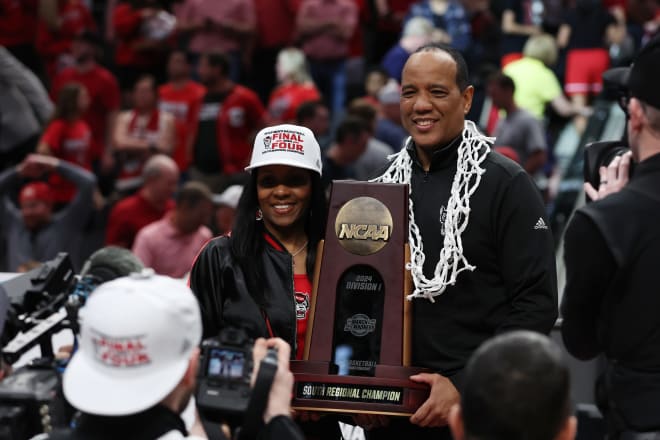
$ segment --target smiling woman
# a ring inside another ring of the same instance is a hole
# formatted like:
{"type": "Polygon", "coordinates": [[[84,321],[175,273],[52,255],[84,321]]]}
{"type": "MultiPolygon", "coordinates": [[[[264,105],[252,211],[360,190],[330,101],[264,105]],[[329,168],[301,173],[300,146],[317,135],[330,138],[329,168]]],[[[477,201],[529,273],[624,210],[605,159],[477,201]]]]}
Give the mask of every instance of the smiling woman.
{"type": "Polygon", "coordinates": [[[289,343],[298,359],[302,357],[311,292],[311,276],[315,260],[315,249],[324,231],[326,216],[325,200],[320,178],[321,174],[320,147],[309,129],[293,125],[279,125],[264,129],[256,135],[251,161],[247,168],[251,173],[251,179],[245,188],[237,209],[237,217],[231,234],[211,240],[200,253],[191,271],[190,285],[200,301],[205,337],[216,336],[223,327],[230,326],[246,327],[250,337],[280,337],[289,343]],[[284,141],[291,146],[286,148],[279,146],[284,141]]]}

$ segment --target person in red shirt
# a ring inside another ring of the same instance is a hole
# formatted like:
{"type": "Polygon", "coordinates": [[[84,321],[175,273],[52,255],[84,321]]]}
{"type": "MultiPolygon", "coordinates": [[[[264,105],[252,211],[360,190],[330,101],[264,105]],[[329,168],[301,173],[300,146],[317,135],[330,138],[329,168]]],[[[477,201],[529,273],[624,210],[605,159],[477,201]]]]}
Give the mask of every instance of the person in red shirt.
{"type": "Polygon", "coordinates": [[[113,145],[119,164],[120,172],[115,184],[115,189],[121,193],[128,193],[134,191],[140,185],[142,168],[149,157],[156,153],[172,154],[175,141],[175,122],[174,117],[171,113],[159,110],[157,106],[157,95],[155,78],[146,74],[135,83],[133,94],[134,108],[121,112],[117,119],[113,136],[113,145]]]}
{"type": "Polygon", "coordinates": [[[35,37],[37,30],[37,15],[39,0],[0,0],[0,46],[4,46],[8,50],[22,63],[36,74],[43,82],[43,65],[36,51],[34,43],[35,37]]]}
{"type": "MultiPolygon", "coordinates": [[[[37,148],[39,154],[51,155],[91,171],[91,129],[81,116],[89,105],[89,95],[84,86],[76,83],[69,83],[60,90],[53,118],[46,128],[37,148]]],[[[49,182],[53,192],[55,202],[59,204],[66,204],[75,196],[76,188],[72,183],[64,179],[58,174],[51,174],[49,182]]]]}
{"type": "Polygon", "coordinates": [[[296,48],[285,48],[278,55],[276,67],[277,78],[280,85],[272,92],[269,102],[268,107],[271,123],[276,124],[295,121],[296,113],[298,108],[303,102],[317,100],[321,98],[320,94],[313,82],[307,68],[306,58],[303,52],[296,48]]]}
{"type": "Polygon", "coordinates": [[[121,200],[113,207],[110,213],[106,230],[106,236],[105,241],[106,245],[113,245],[131,249],[136,235],[140,229],[149,224],[162,218],[174,205],[173,196],[176,190],[179,178],[179,171],[175,162],[168,156],[160,154],[152,157],[145,164],[142,175],[143,179],[143,185],[137,193],[121,200]]]}
{"type": "Polygon", "coordinates": [[[266,112],[256,93],[245,87],[234,83],[229,77],[230,64],[226,54],[218,52],[210,52],[202,55],[199,64],[199,75],[202,82],[207,87],[207,92],[202,101],[193,151],[193,161],[190,171],[191,179],[204,182],[215,193],[219,193],[226,187],[234,183],[244,183],[246,176],[244,169],[248,162],[252,148],[251,141],[256,131],[265,124],[266,112]]]}
{"type": "Polygon", "coordinates": [[[165,69],[166,54],[171,45],[175,24],[175,20],[173,16],[165,11],[160,0],[125,0],[118,3],[112,14],[112,23],[116,40],[115,53],[115,63],[121,91],[129,91],[139,77],[145,74],[151,74],[157,78],[159,83],[163,82],[165,69]]]}
{"type": "Polygon", "coordinates": [[[83,84],[89,95],[90,104],[83,115],[84,120],[88,123],[92,133],[92,145],[91,158],[95,170],[99,175],[99,170],[107,172],[112,166],[112,162],[110,137],[120,104],[120,94],[117,80],[111,72],[98,64],[97,59],[98,50],[101,45],[100,37],[90,32],[82,32],[72,41],[71,53],[75,60],[74,65],[65,69],[56,76],[51,89],[51,97],[57,97],[63,86],[68,83],[74,82],[83,84]]]}
{"type": "Polygon", "coordinates": [[[192,159],[192,149],[199,110],[203,98],[206,92],[205,87],[190,79],[190,64],[186,52],[182,50],[171,51],[168,61],[167,70],[169,82],[158,88],[159,110],[168,112],[174,115],[176,128],[176,141],[173,154],[174,159],[182,173],[186,172],[192,159]]]}
{"type": "Polygon", "coordinates": [[[48,77],[52,80],[61,69],[72,64],[71,47],[74,37],[85,30],[96,31],[96,25],[88,8],[81,0],[58,0],[56,12],[52,20],[47,21],[43,18],[39,19],[36,37],[36,46],[38,51],[45,60],[48,77]]]}

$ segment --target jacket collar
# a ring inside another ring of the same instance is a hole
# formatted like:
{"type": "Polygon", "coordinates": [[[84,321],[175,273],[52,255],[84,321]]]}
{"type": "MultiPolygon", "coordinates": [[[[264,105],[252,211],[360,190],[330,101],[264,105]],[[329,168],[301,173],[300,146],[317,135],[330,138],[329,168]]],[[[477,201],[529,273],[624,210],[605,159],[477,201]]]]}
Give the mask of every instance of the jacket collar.
{"type": "Polygon", "coordinates": [[[644,176],[650,173],[654,173],[660,170],[660,153],[654,155],[639,163],[635,164],[634,169],[632,176],[632,179],[636,179],[640,177],[644,176]]]}
{"type": "MultiPolygon", "coordinates": [[[[447,166],[453,164],[455,164],[458,157],[458,149],[463,139],[462,132],[446,145],[436,149],[431,156],[431,165],[428,171],[433,171],[447,166]]],[[[424,170],[419,159],[414,141],[410,138],[408,143],[406,145],[406,150],[411,157],[414,163],[418,168],[424,170]]]]}

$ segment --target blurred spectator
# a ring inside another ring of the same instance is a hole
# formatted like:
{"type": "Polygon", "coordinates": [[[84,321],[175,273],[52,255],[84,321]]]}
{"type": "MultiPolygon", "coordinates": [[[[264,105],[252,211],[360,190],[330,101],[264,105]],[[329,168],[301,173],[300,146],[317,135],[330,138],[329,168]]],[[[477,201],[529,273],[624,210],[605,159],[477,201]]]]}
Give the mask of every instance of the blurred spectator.
{"type": "Polygon", "coordinates": [[[511,78],[501,73],[496,73],[489,78],[487,88],[488,95],[496,108],[506,112],[506,119],[500,119],[496,129],[494,146],[509,146],[516,152],[520,163],[530,175],[535,176],[544,167],[547,157],[546,151],[547,147],[545,137],[540,121],[527,111],[517,106],[514,100],[515,84],[511,78]]]}
{"type": "Polygon", "coordinates": [[[407,21],[401,38],[398,43],[387,52],[382,61],[382,66],[392,79],[393,78],[400,83],[401,79],[402,69],[410,54],[420,47],[430,42],[433,34],[433,24],[429,19],[421,17],[414,17],[407,21]]]}
{"type": "MultiPolygon", "coordinates": [[[[577,108],[584,108],[588,104],[589,96],[594,96],[602,92],[602,73],[609,68],[610,62],[608,48],[611,43],[620,43],[625,35],[625,28],[618,24],[614,16],[603,8],[600,0],[577,0],[574,6],[567,11],[564,21],[561,25],[557,37],[558,47],[567,48],[565,82],[565,91],[577,108]]],[[[577,128],[581,133],[586,126],[586,118],[577,118],[577,128]]]]}
{"type": "Polygon", "coordinates": [[[142,174],[143,184],[138,193],[120,200],[111,210],[106,231],[105,245],[114,245],[132,249],[135,236],[141,228],[163,217],[165,213],[175,206],[172,198],[176,190],[179,177],[179,171],[175,162],[168,156],[160,154],[150,158],[145,164],[142,174]]]}
{"type": "Polygon", "coordinates": [[[313,80],[321,92],[325,103],[331,111],[334,119],[340,116],[344,108],[346,88],[346,60],[349,54],[349,42],[357,25],[358,17],[358,10],[356,4],[351,0],[302,0],[296,19],[296,35],[309,62],[313,80]]]}
{"type": "Polygon", "coordinates": [[[75,82],[83,84],[89,94],[90,104],[83,116],[90,127],[92,132],[92,153],[91,158],[97,173],[102,169],[107,174],[112,166],[111,141],[112,131],[120,104],[120,95],[118,83],[113,73],[97,63],[102,42],[97,34],[84,32],[74,38],[71,48],[71,53],[75,61],[74,65],[65,69],[57,75],[53,82],[51,90],[51,97],[56,98],[59,94],[60,90],[66,83],[75,82]]]}
{"type": "Polygon", "coordinates": [[[45,61],[48,78],[52,81],[63,68],[73,65],[74,61],[71,54],[71,45],[75,36],[85,31],[96,31],[96,25],[86,4],[81,0],[50,0],[52,7],[52,17],[41,15],[38,25],[36,37],[36,47],[39,53],[45,61]]]}
{"type": "Polygon", "coordinates": [[[514,80],[516,88],[514,97],[517,105],[529,112],[539,119],[544,119],[546,105],[550,104],[559,115],[566,117],[570,117],[578,113],[578,110],[588,115],[589,109],[577,109],[563,94],[557,77],[549,67],[556,63],[558,52],[554,38],[546,34],[532,36],[525,45],[522,59],[511,62],[504,67],[503,72],[514,80]]]}
{"type": "Polygon", "coordinates": [[[318,100],[319,101],[309,101],[301,104],[296,113],[296,124],[309,128],[314,134],[322,150],[326,149],[330,141],[330,119],[329,110],[322,101],[318,100]]]}
{"type": "Polygon", "coordinates": [[[75,267],[79,268],[80,256],[77,248],[81,231],[91,216],[93,207],[92,195],[96,180],[93,174],[73,164],[48,156],[32,154],[17,166],[5,170],[0,176],[0,193],[4,194],[0,209],[0,232],[6,243],[6,255],[7,267],[1,270],[13,272],[21,265],[33,261],[44,262],[54,258],[60,252],[70,252],[75,267]],[[53,206],[54,199],[52,190],[49,185],[42,181],[34,181],[23,186],[19,195],[19,209],[15,206],[9,195],[9,188],[21,178],[37,179],[51,172],[56,172],[75,184],[78,190],[75,198],[64,209],[54,213],[53,206]]]}
{"type": "Polygon", "coordinates": [[[407,14],[411,6],[417,0],[376,0],[367,2],[368,10],[368,16],[367,25],[365,31],[365,56],[368,65],[374,65],[380,63],[385,53],[397,42],[400,37],[403,21],[407,14]]]}
{"type": "Polygon", "coordinates": [[[169,212],[162,218],[144,227],[137,233],[132,249],[133,253],[148,267],[153,268],[156,273],[177,278],[181,278],[189,272],[195,257],[204,245],[212,236],[211,230],[205,225],[210,222],[213,207],[212,202],[212,195],[207,186],[199,182],[187,182],[178,192],[175,199],[175,208],[169,212]]]}
{"type": "Polygon", "coordinates": [[[538,440],[572,440],[576,437],[577,419],[572,415],[570,391],[570,372],[559,347],[544,335],[527,331],[515,331],[500,335],[484,343],[472,356],[466,369],[460,404],[455,404],[450,413],[449,420],[453,438],[457,440],[488,439],[493,440],[533,439],[538,440]]]}
{"type": "MultiPolygon", "coordinates": [[[[183,3],[177,13],[177,17],[180,22],[178,26],[179,30],[190,37],[188,48],[197,58],[203,53],[211,49],[225,53],[229,60],[229,68],[228,75],[231,80],[238,82],[241,78],[242,66],[250,62],[252,54],[250,43],[256,29],[256,18],[254,4],[254,0],[183,0],[183,3]]],[[[276,26],[282,26],[279,22],[276,26]]]]}
{"type": "Polygon", "coordinates": [[[380,106],[380,114],[377,119],[374,133],[374,137],[386,143],[395,151],[399,151],[403,146],[408,134],[401,125],[400,104],[400,85],[394,80],[390,80],[381,90],[378,95],[380,106]]]}
{"type": "Polygon", "coordinates": [[[4,47],[0,47],[0,169],[14,165],[22,161],[28,153],[33,152],[37,144],[43,126],[53,113],[53,106],[43,85],[35,75],[23,65],[4,47]]]}
{"type": "Polygon", "coordinates": [[[256,19],[256,36],[255,47],[252,57],[252,63],[250,75],[250,84],[263,102],[267,102],[271,92],[276,84],[276,73],[275,68],[277,56],[281,50],[293,44],[293,33],[295,29],[295,22],[300,0],[254,0],[256,19]]]}
{"type": "Polygon", "coordinates": [[[355,165],[359,158],[365,153],[370,135],[369,129],[363,119],[353,116],[346,116],[340,123],[337,128],[335,136],[335,140],[330,146],[323,156],[323,172],[322,179],[323,187],[327,190],[332,182],[334,180],[357,179],[355,165]]]}
{"type": "Polygon", "coordinates": [[[0,0],[0,46],[3,46],[23,64],[44,81],[42,62],[38,55],[34,44],[35,37],[37,30],[37,13],[40,0],[0,0]]]}
{"type": "Polygon", "coordinates": [[[521,58],[523,49],[529,37],[541,33],[540,23],[541,24],[540,10],[534,6],[541,3],[536,0],[504,0],[504,8],[501,18],[501,34],[500,51],[502,56],[501,61],[502,68],[511,62],[521,58]]]}
{"type": "MultiPolygon", "coordinates": [[[[89,171],[92,171],[91,160],[91,130],[88,124],[83,120],[82,116],[89,106],[89,95],[85,87],[76,83],[71,83],[66,85],[60,90],[54,114],[43,135],[37,147],[37,153],[54,156],[60,159],[77,165],[89,171]]],[[[55,204],[67,203],[74,197],[76,189],[72,182],[64,179],[58,174],[53,174],[48,178],[55,204]]]]}
{"type": "Polygon", "coordinates": [[[158,91],[159,101],[159,110],[174,114],[176,125],[176,141],[173,154],[174,159],[182,173],[186,172],[192,159],[192,151],[201,103],[206,91],[205,87],[190,79],[190,64],[186,52],[182,50],[175,50],[170,53],[168,60],[167,71],[169,82],[159,87],[158,91]]]}
{"type": "MultiPolygon", "coordinates": [[[[409,14],[404,22],[404,30],[408,21],[415,17],[422,17],[427,19],[431,22],[434,29],[433,41],[445,43],[450,45],[456,49],[463,52],[467,50],[471,43],[471,30],[470,21],[465,9],[461,1],[453,0],[421,0],[410,6],[409,14]]],[[[401,78],[397,78],[399,82],[401,78]]]]}
{"type": "Polygon", "coordinates": [[[120,87],[123,92],[130,90],[139,77],[147,73],[155,76],[161,83],[164,79],[166,51],[171,47],[171,38],[175,29],[173,18],[165,10],[159,0],[123,0],[118,3],[112,13],[112,20],[115,36],[115,65],[120,87]],[[152,27],[151,23],[157,25],[152,27]]]}
{"type": "Polygon", "coordinates": [[[378,95],[381,89],[385,86],[389,79],[389,75],[386,70],[379,66],[370,69],[365,76],[364,87],[366,94],[363,98],[378,108],[380,104],[378,99],[378,95]]]}
{"type": "Polygon", "coordinates": [[[298,108],[303,102],[321,99],[320,95],[310,76],[305,56],[301,50],[292,47],[281,50],[278,55],[276,67],[278,86],[272,93],[269,100],[268,108],[270,116],[270,123],[275,124],[294,122],[298,108]]]}
{"type": "Polygon", "coordinates": [[[231,185],[224,192],[213,196],[213,201],[216,208],[215,211],[213,226],[215,230],[216,235],[223,235],[228,234],[232,230],[237,207],[243,191],[243,186],[239,185],[231,185]]]}
{"type": "Polygon", "coordinates": [[[373,105],[364,100],[358,99],[352,102],[347,111],[347,115],[357,117],[363,120],[369,134],[366,150],[353,165],[356,180],[367,180],[376,176],[376,172],[383,169],[388,162],[387,157],[395,151],[387,144],[375,138],[374,133],[376,122],[377,110],[373,105]]]}
{"type": "Polygon", "coordinates": [[[191,179],[204,182],[214,192],[220,192],[227,186],[245,177],[244,169],[248,163],[251,151],[251,141],[254,134],[264,124],[265,110],[258,97],[252,90],[234,83],[229,77],[229,60],[223,53],[211,52],[202,55],[199,64],[199,76],[207,91],[202,101],[196,138],[193,147],[193,161],[190,171],[191,179]]]}
{"type": "Polygon", "coordinates": [[[154,154],[159,153],[171,155],[176,138],[174,116],[170,113],[158,109],[155,79],[148,75],[140,78],[135,84],[133,95],[134,108],[120,113],[114,130],[113,143],[120,170],[115,186],[120,193],[124,193],[132,191],[139,187],[142,168],[147,159],[154,154]]]}

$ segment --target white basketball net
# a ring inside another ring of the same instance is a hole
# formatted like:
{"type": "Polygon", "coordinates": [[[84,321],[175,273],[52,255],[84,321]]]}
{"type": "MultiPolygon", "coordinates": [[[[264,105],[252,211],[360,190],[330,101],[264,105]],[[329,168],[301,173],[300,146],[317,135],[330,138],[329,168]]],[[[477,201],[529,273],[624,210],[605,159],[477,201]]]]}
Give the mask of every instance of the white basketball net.
{"type": "MultiPolygon", "coordinates": [[[[481,165],[489,151],[494,139],[485,136],[478,130],[473,122],[466,120],[463,132],[463,139],[458,148],[457,169],[453,180],[444,223],[444,244],[432,279],[425,278],[423,271],[425,259],[423,242],[419,229],[415,221],[413,199],[409,195],[409,242],[411,250],[411,261],[406,264],[406,269],[411,271],[415,289],[408,299],[425,298],[434,303],[434,297],[442,294],[448,285],[454,285],[459,273],[465,270],[473,271],[476,267],[469,264],[463,253],[462,234],[468,225],[470,210],[470,198],[479,186],[484,169],[481,165]]],[[[412,195],[411,177],[412,173],[412,159],[405,148],[389,157],[391,163],[385,173],[371,182],[408,184],[410,193],[412,195]]],[[[413,139],[409,137],[406,142],[406,147],[413,139]]]]}

